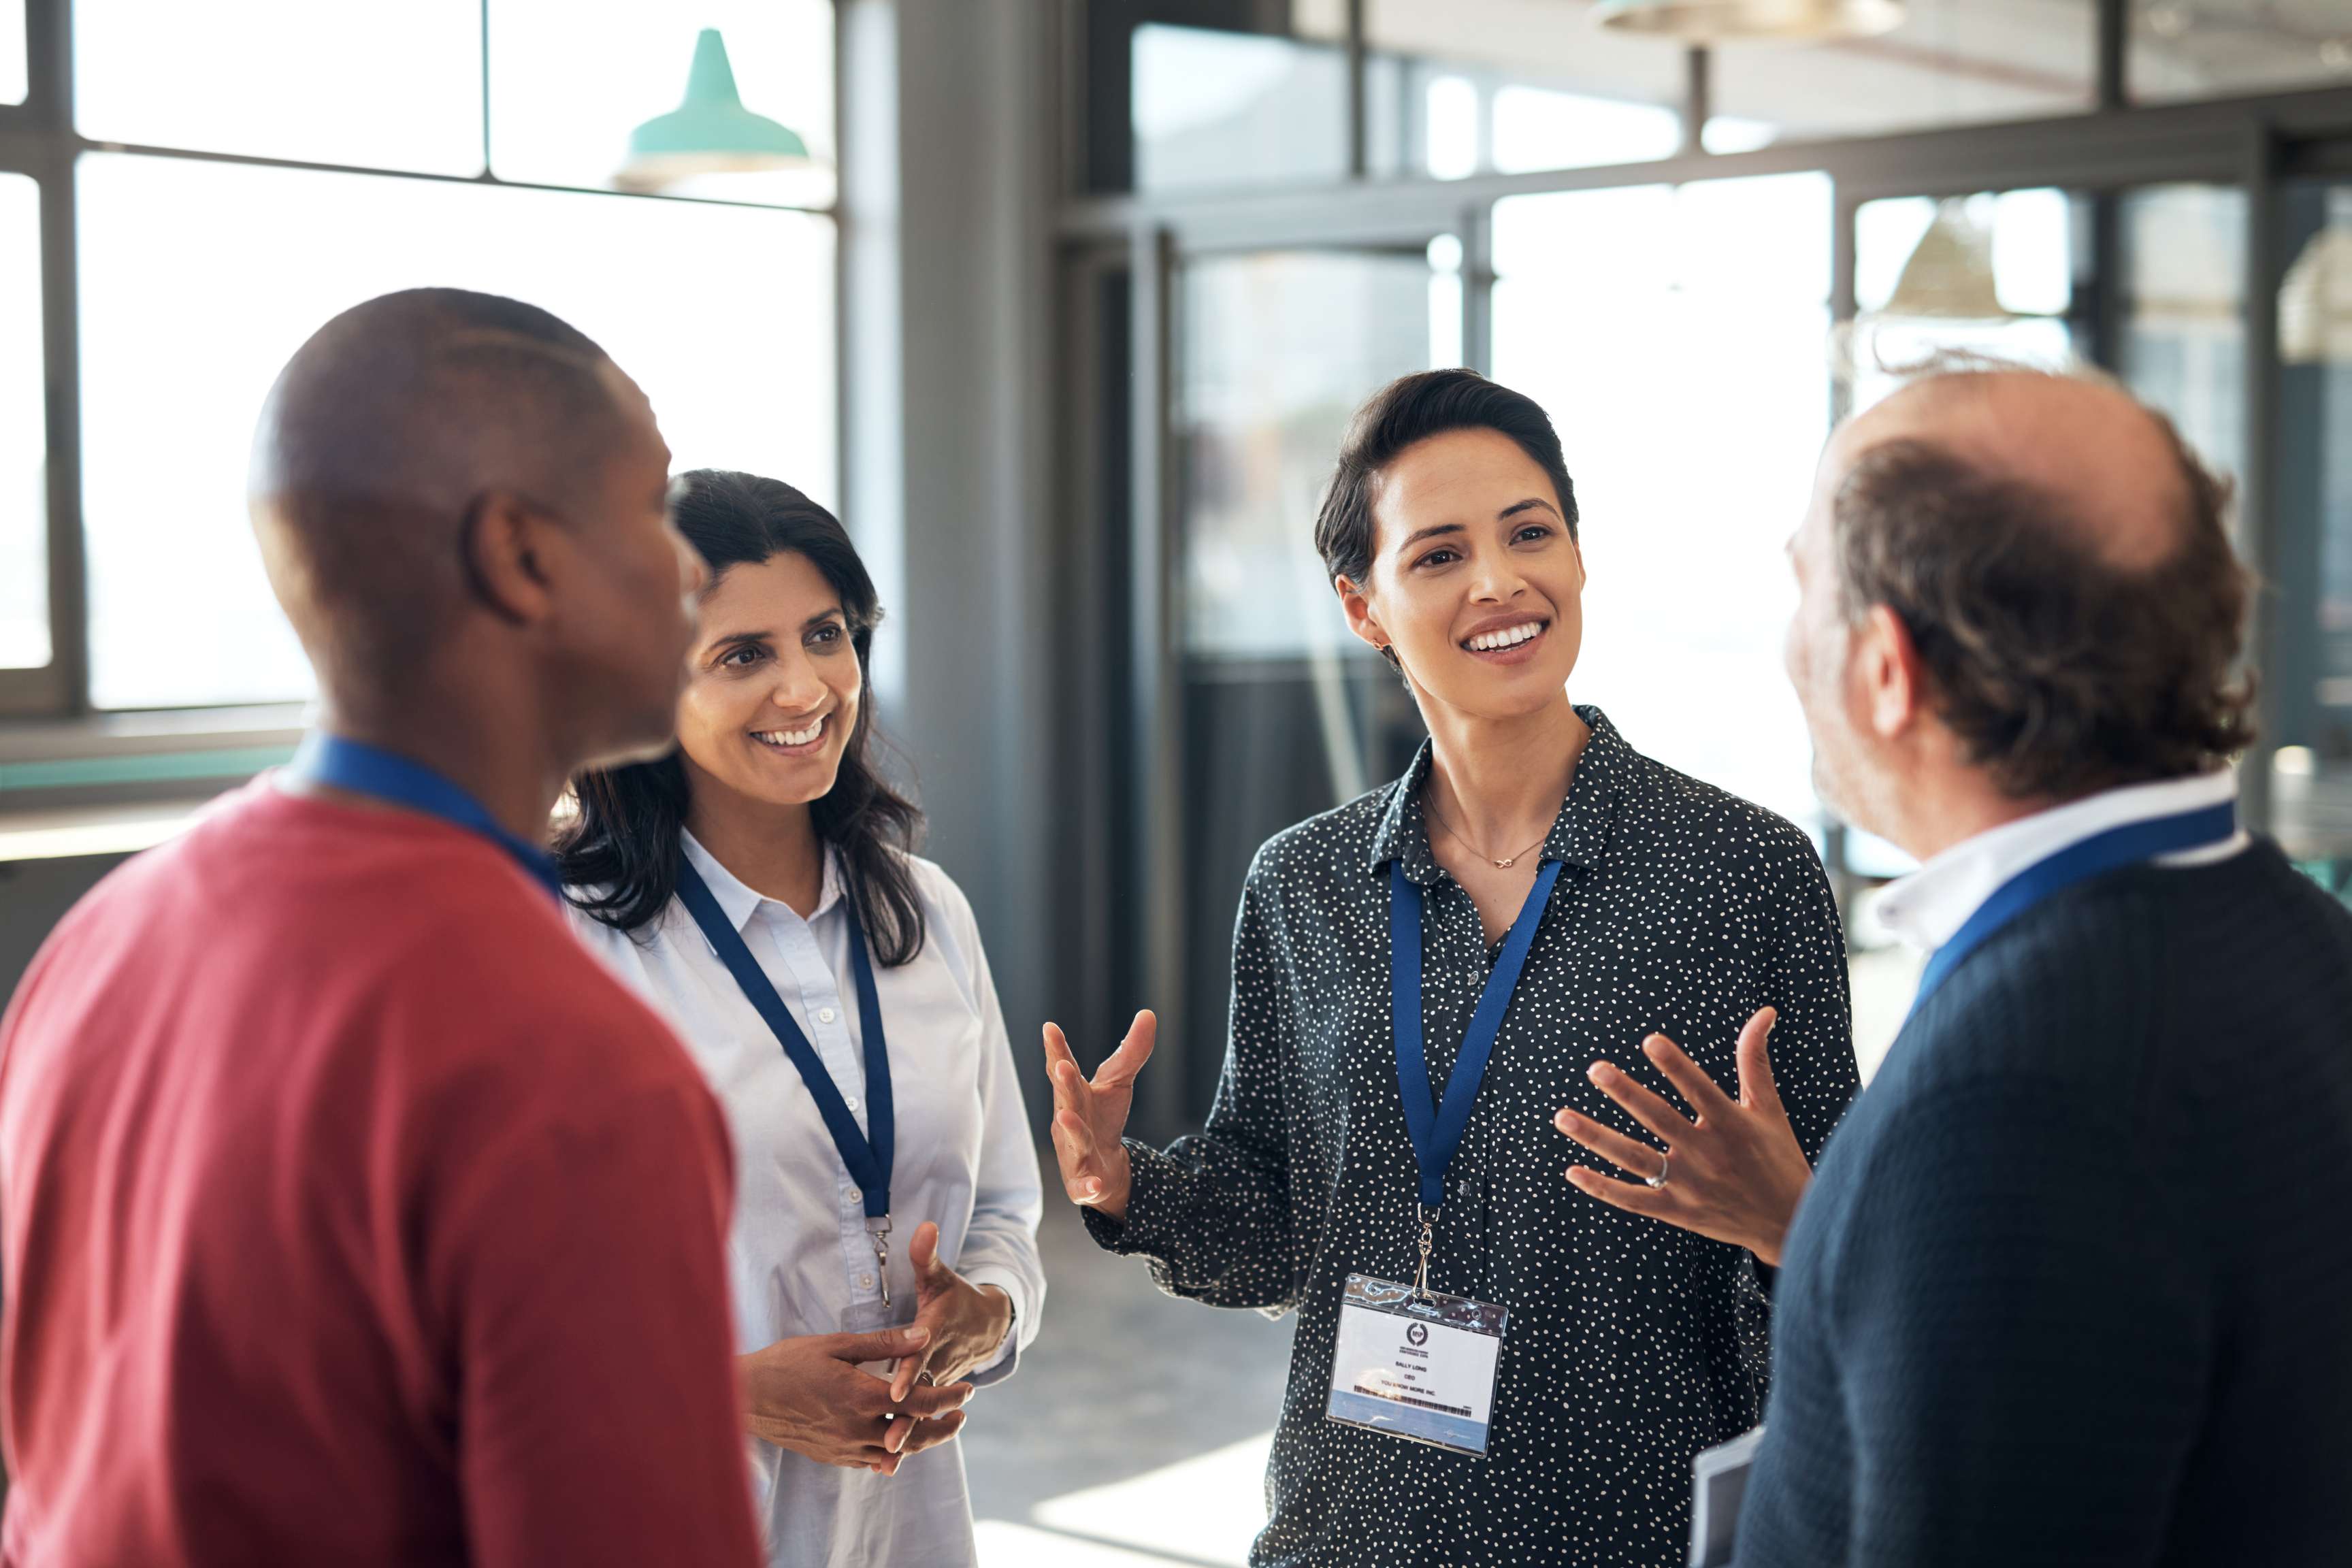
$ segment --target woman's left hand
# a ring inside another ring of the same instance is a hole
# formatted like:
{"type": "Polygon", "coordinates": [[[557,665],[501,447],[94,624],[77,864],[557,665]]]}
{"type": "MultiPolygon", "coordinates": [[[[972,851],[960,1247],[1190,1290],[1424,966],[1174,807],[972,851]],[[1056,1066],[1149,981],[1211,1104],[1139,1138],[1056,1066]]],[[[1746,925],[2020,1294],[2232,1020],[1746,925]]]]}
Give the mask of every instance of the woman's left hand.
{"type": "Polygon", "coordinates": [[[1012,1326],[1011,1298],[998,1286],[972,1287],[939,1258],[939,1226],[927,1221],[915,1231],[908,1253],[917,1279],[919,1307],[913,1326],[928,1329],[930,1334],[920,1353],[901,1359],[892,1376],[893,1399],[904,1400],[921,1375],[942,1386],[958,1383],[994,1355],[1012,1326]]]}
{"type": "Polygon", "coordinates": [[[1697,1113],[1695,1121],[1605,1060],[1589,1069],[1591,1082],[1666,1145],[1664,1152],[1563,1108],[1554,1121],[1559,1131],[1641,1181],[1618,1180],[1580,1164],[1565,1173],[1571,1185],[1603,1203],[1748,1248],[1765,1265],[1778,1267],[1782,1243],[1812,1173],[1774,1086],[1766,1046],[1778,1014],[1768,1006],[1751,1017],[1737,1043],[1739,1099],[1733,1100],[1669,1038],[1654,1034],[1644,1042],[1643,1052],[1697,1113]],[[1664,1173],[1663,1185],[1648,1184],[1664,1173]]]}

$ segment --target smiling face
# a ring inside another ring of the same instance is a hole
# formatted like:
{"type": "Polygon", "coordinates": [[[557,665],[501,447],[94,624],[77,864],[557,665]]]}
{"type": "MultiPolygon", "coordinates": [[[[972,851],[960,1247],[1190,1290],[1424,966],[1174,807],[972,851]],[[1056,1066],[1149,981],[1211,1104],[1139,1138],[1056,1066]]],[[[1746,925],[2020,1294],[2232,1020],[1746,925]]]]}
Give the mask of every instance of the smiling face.
{"type": "Polygon", "coordinates": [[[1374,556],[1367,583],[1336,583],[1352,630],[1375,647],[1391,647],[1420,699],[1481,718],[1517,717],[1558,700],[1580,652],[1583,563],[1546,471],[1510,437],[1489,428],[1448,431],[1405,448],[1380,475],[1373,501],[1374,556]]]}
{"type": "Polygon", "coordinates": [[[677,714],[679,739],[693,794],[699,802],[714,791],[775,806],[814,803],[830,791],[861,711],[863,673],[839,595],[811,559],[788,550],[761,562],[731,566],[711,585],[701,602],[701,626],[677,714]]]}

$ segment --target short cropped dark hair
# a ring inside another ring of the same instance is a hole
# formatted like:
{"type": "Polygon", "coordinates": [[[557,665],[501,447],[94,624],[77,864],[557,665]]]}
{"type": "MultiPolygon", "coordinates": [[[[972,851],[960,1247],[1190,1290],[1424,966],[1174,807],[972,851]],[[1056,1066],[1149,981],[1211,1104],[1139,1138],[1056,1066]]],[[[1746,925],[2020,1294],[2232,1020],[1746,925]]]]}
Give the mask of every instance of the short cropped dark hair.
{"type": "Polygon", "coordinates": [[[1535,401],[1467,369],[1442,369],[1408,375],[1390,383],[1358,410],[1346,436],[1316,524],[1315,542],[1328,577],[1364,583],[1376,551],[1372,501],[1377,478],[1404,450],[1429,437],[1455,430],[1489,428],[1509,438],[1546,472],[1555,491],[1561,517],[1572,540],[1577,536],[1579,516],[1572,485],[1554,426],[1535,401]]]}
{"type": "Polygon", "coordinates": [[[1931,678],[1935,710],[1978,764],[2013,799],[2070,799],[2106,788],[2212,772],[2252,742],[2252,680],[2237,668],[2252,588],[2227,534],[2231,488],[2198,460],[2168,422],[2151,412],[2168,437],[2182,498],[2173,550],[2153,565],[2117,565],[2100,557],[2085,528],[2045,489],[1984,469],[1927,440],[1891,440],[1867,451],[1843,479],[1832,510],[1843,605],[1851,616],[1884,605],[1903,621],[1931,678]]]}

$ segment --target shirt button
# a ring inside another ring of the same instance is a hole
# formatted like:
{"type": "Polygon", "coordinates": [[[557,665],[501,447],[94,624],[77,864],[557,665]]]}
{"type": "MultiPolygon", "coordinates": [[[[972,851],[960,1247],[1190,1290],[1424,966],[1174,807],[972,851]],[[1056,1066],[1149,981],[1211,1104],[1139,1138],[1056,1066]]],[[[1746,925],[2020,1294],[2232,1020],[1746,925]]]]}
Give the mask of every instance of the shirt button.
{"type": "Polygon", "coordinates": [[[1457,1182],[1457,1195],[1466,1201],[1475,1197],[1476,1188],[1475,1182],[1466,1179],[1457,1182]]]}
{"type": "Polygon", "coordinates": [[[861,1289],[872,1289],[875,1284],[874,1275],[868,1273],[858,1275],[858,1285],[861,1289]]]}
{"type": "Polygon", "coordinates": [[[860,1104],[857,1097],[846,1097],[845,1105],[848,1110],[854,1112],[860,1109],[860,1104]]]}
{"type": "Polygon", "coordinates": [[[826,1007],[820,1010],[817,1016],[820,1023],[829,1025],[835,1022],[836,1017],[835,1010],[830,1007],[826,1007]]]}

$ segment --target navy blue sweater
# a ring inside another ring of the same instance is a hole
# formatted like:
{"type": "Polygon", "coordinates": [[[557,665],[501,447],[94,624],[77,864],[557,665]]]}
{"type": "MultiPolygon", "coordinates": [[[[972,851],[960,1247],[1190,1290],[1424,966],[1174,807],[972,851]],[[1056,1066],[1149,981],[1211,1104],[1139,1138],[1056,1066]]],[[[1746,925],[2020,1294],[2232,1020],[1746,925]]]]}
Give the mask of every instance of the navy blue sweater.
{"type": "Polygon", "coordinates": [[[2220,1564],[2307,1568],[2352,1561],[2352,918],[2261,840],[2228,861],[2195,868],[2128,868],[2036,905],[1966,960],[1906,1024],[1880,1074],[1832,1139],[1790,1239],[1777,1296],[1768,1436],[1750,1482],[1737,1549],[1740,1568],[2220,1564]]]}

